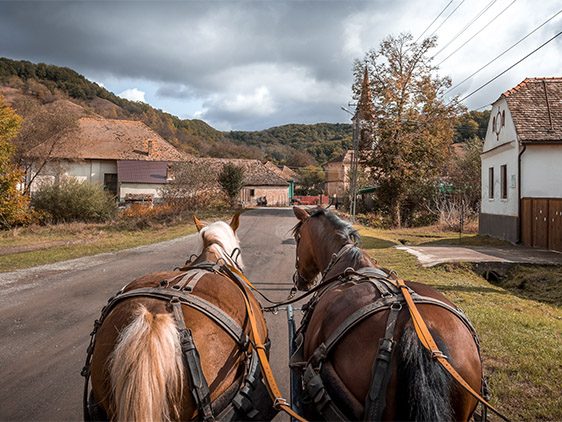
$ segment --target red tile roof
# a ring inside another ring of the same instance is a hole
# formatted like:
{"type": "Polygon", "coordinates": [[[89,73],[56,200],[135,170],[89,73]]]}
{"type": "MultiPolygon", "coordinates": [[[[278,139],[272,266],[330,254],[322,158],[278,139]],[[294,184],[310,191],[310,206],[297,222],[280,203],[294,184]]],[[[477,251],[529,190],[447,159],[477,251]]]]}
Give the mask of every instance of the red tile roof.
{"type": "Polygon", "coordinates": [[[30,150],[27,155],[31,157],[47,157],[73,160],[88,159],[126,160],[157,161],[184,161],[187,157],[141,121],[104,119],[99,117],[83,117],[78,120],[78,127],[55,142],[54,147],[50,153],[53,142],[47,141],[30,150]]]}
{"type": "Polygon", "coordinates": [[[520,141],[524,143],[562,142],[562,77],[527,78],[515,87],[503,93],[501,97],[507,101],[520,141]]]}

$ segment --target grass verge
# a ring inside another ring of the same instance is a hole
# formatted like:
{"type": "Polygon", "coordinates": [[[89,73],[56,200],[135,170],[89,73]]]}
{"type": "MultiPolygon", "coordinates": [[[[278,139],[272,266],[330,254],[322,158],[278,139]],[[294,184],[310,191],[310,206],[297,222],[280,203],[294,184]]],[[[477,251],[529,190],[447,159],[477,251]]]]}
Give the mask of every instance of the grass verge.
{"type": "MultiPolygon", "coordinates": [[[[151,224],[142,229],[129,229],[113,224],[97,224],[75,223],[45,226],[33,226],[0,232],[0,272],[4,272],[86,256],[107,252],[111,252],[168,240],[194,233],[196,229],[192,222],[180,221],[173,224],[151,224]]],[[[208,221],[212,221],[223,218],[231,218],[230,214],[206,214],[201,217],[208,221]]]]}
{"type": "MultiPolygon", "coordinates": [[[[360,228],[363,248],[384,267],[396,270],[401,277],[431,285],[441,291],[466,312],[479,333],[484,361],[485,373],[489,378],[492,395],[491,402],[503,410],[514,420],[562,420],[562,396],[560,392],[560,380],[562,376],[562,310],[558,307],[514,295],[508,290],[491,284],[474,273],[469,266],[461,265],[423,268],[412,255],[394,248],[402,239],[419,245],[428,240],[449,243],[455,234],[432,232],[426,229],[386,230],[360,228]]],[[[470,236],[472,245],[487,244],[494,241],[476,236],[470,236]]]]}

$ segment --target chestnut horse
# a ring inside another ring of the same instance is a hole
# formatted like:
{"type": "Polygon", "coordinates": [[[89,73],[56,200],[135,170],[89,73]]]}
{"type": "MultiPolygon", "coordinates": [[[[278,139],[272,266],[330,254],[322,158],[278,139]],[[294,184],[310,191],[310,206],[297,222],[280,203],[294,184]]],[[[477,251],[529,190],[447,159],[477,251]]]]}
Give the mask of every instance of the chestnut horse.
{"type": "Polygon", "coordinates": [[[249,327],[244,295],[248,298],[257,320],[257,328],[263,339],[267,338],[267,329],[259,303],[245,286],[226,267],[242,269],[238,238],[235,233],[239,223],[238,213],[230,223],[216,222],[206,226],[194,216],[199,233],[199,249],[197,258],[178,271],[153,273],[132,281],[110,300],[96,324],[83,373],[86,377],[85,401],[88,389],[88,377],[91,373],[91,391],[84,409],[86,419],[126,421],[210,420],[258,420],[271,419],[276,412],[262,382],[257,358],[249,340],[249,327]]]}
{"type": "MultiPolygon", "coordinates": [[[[295,285],[299,290],[310,290],[320,273],[322,278],[311,301],[304,307],[306,311],[297,337],[298,349],[291,359],[291,366],[299,370],[302,388],[300,404],[306,416],[312,419],[345,420],[418,420],[428,421],[449,420],[468,421],[479,402],[455,381],[421,344],[401,292],[392,279],[392,273],[377,267],[367,254],[357,247],[358,235],[351,225],[325,209],[319,208],[308,211],[294,206],[294,212],[299,221],[294,230],[297,243],[295,285]]],[[[477,393],[483,390],[483,374],[478,342],[474,330],[462,312],[442,294],[430,287],[416,282],[405,282],[419,312],[438,346],[452,366],[477,393]]]]}

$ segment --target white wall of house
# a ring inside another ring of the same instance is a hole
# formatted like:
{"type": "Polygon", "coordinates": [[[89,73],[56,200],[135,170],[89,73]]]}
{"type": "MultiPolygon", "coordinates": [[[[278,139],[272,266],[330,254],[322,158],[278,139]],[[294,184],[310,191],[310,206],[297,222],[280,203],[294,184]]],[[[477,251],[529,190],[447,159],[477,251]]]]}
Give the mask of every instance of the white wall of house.
{"type": "Polygon", "coordinates": [[[246,205],[257,205],[257,199],[266,196],[268,206],[285,206],[289,205],[288,186],[246,186],[241,190],[240,197],[241,201],[246,205]]]}
{"type": "Polygon", "coordinates": [[[518,163],[519,145],[517,140],[515,127],[506,101],[502,99],[493,106],[481,157],[482,161],[481,178],[482,182],[481,189],[481,212],[486,214],[518,216],[519,205],[518,194],[518,163]],[[502,165],[506,165],[507,198],[502,198],[502,169],[502,165]],[[493,168],[493,198],[490,194],[490,168],[493,168]],[[505,113],[505,119],[502,125],[502,113],[505,113]],[[497,121],[494,128],[494,117],[497,121]]]}
{"type": "Polygon", "coordinates": [[[119,196],[120,201],[124,201],[127,194],[148,194],[153,195],[153,199],[158,200],[162,198],[162,190],[165,185],[163,184],[129,183],[120,183],[119,196]]]}
{"type": "Polygon", "coordinates": [[[521,163],[522,182],[521,191],[521,197],[548,198],[562,198],[562,145],[558,144],[552,145],[527,145],[526,151],[522,154],[521,163]]]}
{"type": "MultiPolygon", "coordinates": [[[[116,161],[104,160],[93,160],[75,161],[59,160],[61,161],[48,162],[41,171],[40,175],[35,178],[30,190],[32,193],[36,191],[42,183],[52,183],[58,180],[62,177],[71,177],[84,182],[104,184],[104,174],[108,173],[113,174],[117,174],[117,166],[116,161]]],[[[38,170],[39,163],[35,163],[32,169],[32,174],[38,170]]]]}

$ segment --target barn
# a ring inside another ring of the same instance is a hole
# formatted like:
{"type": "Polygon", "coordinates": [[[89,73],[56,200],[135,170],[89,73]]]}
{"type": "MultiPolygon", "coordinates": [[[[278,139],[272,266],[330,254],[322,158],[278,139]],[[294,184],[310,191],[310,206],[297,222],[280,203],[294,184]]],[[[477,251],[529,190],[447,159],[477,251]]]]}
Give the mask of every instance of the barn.
{"type": "Polygon", "coordinates": [[[32,195],[42,183],[56,183],[62,178],[73,178],[81,181],[103,185],[105,189],[115,195],[121,202],[128,198],[142,197],[156,200],[160,198],[161,189],[168,181],[168,163],[186,160],[186,156],[142,122],[136,121],[107,119],[96,116],[79,118],[76,128],[60,138],[40,144],[26,153],[29,164],[26,176],[32,195]]]}
{"type": "Polygon", "coordinates": [[[481,157],[482,167],[482,189],[480,223],[480,233],[533,247],[562,251],[562,77],[548,78],[528,78],[513,88],[505,92],[494,102],[481,157]]]}

